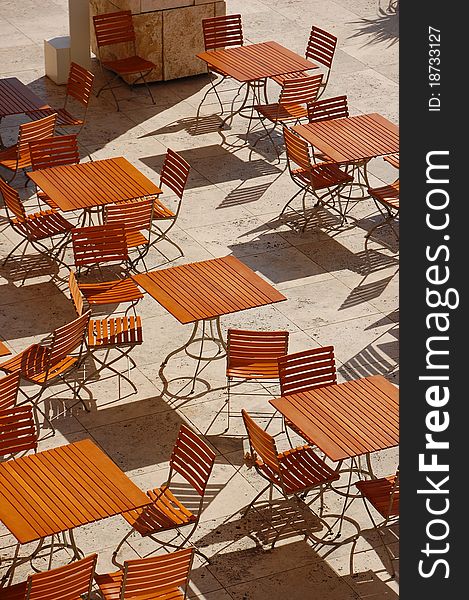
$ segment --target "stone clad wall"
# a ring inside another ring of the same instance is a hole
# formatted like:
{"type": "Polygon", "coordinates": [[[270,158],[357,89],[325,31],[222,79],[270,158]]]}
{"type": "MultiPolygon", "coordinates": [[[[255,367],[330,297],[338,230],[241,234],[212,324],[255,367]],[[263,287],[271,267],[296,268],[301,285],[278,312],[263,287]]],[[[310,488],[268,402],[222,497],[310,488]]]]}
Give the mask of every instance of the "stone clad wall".
{"type": "MultiPolygon", "coordinates": [[[[206,64],[195,56],[204,50],[201,20],[205,18],[226,14],[226,2],[217,0],[90,0],[90,15],[126,10],[132,10],[137,41],[137,54],[155,63],[156,67],[146,80],[151,81],[168,80],[207,72],[206,64]]],[[[105,60],[123,57],[130,51],[123,44],[122,47],[101,48],[101,54],[105,60]]],[[[93,25],[91,21],[91,30],[92,50],[96,55],[96,45],[93,25]]],[[[134,78],[128,78],[130,83],[134,78]]]]}

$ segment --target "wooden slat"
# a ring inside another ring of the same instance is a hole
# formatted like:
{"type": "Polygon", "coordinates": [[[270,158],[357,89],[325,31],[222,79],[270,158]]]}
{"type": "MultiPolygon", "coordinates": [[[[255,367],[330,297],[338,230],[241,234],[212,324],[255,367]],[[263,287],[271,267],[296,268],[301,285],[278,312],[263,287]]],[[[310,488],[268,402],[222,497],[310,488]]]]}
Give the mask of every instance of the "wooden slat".
{"type": "Polygon", "coordinates": [[[48,109],[52,108],[47,103],[33,93],[29,88],[16,78],[5,78],[0,80],[0,118],[11,115],[26,113],[31,111],[48,109]]]}
{"type": "Polygon", "coordinates": [[[200,320],[213,318],[222,315],[286,300],[284,296],[235,257],[228,256],[221,258],[213,259],[132,276],[138,284],[177,319],[184,324],[200,320]]]}
{"type": "Polygon", "coordinates": [[[6,346],[3,342],[0,341],[0,356],[5,356],[11,354],[11,352],[6,346]]]}
{"type": "Polygon", "coordinates": [[[329,385],[316,389],[271,400],[271,404],[278,410],[302,432],[305,438],[312,441],[334,462],[399,445],[399,390],[383,377],[378,375],[339,384],[329,385]]]}
{"type": "Polygon", "coordinates": [[[317,65],[275,42],[270,41],[261,43],[200,53],[196,55],[215,69],[220,70],[240,82],[252,81],[289,73],[301,71],[306,71],[317,68],[317,65]]]}
{"type": "Polygon", "coordinates": [[[148,505],[151,500],[90,440],[84,440],[0,464],[0,519],[17,539],[21,543],[25,543],[110,516],[148,505]]]}

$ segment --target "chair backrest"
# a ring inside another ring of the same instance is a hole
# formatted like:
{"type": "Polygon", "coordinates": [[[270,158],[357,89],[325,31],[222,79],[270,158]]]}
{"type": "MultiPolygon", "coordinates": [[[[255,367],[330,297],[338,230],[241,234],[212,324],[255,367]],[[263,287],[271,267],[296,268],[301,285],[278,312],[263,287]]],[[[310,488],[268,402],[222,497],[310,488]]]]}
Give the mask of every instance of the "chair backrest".
{"type": "Polygon", "coordinates": [[[177,439],[170,458],[170,480],[172,470],[180,474],[197,492],[201,496],[203,496],[215,461],[215,453],[201,438],[185,425],[181,424],[177,439]]]}
{"type": "Polygon", "coordinates": [[[0,410],[0,457],[7,457],[25,451],[32,449],[36,450],[38,441],[38,436],[31,405],[23,405],[0,410]]]}
{"type": "Polygon", "coordinates": [[[91,96],[94,74],[81,66],[73,62],[71,62],[67,84],[66,95],[66,103],[69,97],[70,97],[87,107],[91,96]]]}
{"type": "Polygon", "coordinates": [[[186,587],[188,582],[192,565],[194,551],[192,547],[166,554],[140,559],[125,561],[124,566],[119,600],[133,600],[141,597],[150,598],[167,598],[174,597],[171,591],[180,587],[186,587]]]}
{"type": "Polygon", "coordinates": [[[73,303],[78,316],[80,316],[83,314],[84,306],[84,301],[83,296],[80,290],[74,271],[70,270],[68,283],[71,299],[73,303]]]}
{"type": "Polygon", "coordinates": [[[63,165],[80,163],[80,154],[76,134],[69,135],[61,135],[40,140],[36,140],[29,143],[32,171],[63,165]]]}
{"type": "Polygon", "coordinates": [[[54,134],[57,116],[57,112],[42,118],[34,121],[21,124],[19,130],[17,148],[19,158],[29,153],[29,144],[34,141],[52,137],[54,134]]]}
{"type": "Polygon", "coordinates": [[[254,362],[271,361],[288,353],[288,347],[289,331],[258,331],[248,330],[228,329],[227,336],[227,368],[229,369],[232,362],[238,363],[243,360],[254,362]]]}
{"type": "Polygon", "coordinates": [[[252,457],[255,461],[260,458],[264,464],[277,474],[281,474],[277,448],[274,438],[261,428],[250,416],[243,408],[241,412],[247,433],[252,457]]]}
{"type": "Polygon", "coordinates": [[[127,232],[131,232],[145,230],[150,230],[153,210],[153,200],[150,198],[141,198],[143,199],[133,200],[116,204],[110,204],[106,206],[105,221],[106,225],[117,225],[121,224],[127,232]]]}
{"type": "Polygon", "coordinates": [[[77,267],[116,261],[122,262],[128,260],[128,249],[124,225],[121,223],[113,223],[109,224],[76,228],[72,230],[72,244],[75,264],[77,267]]]}
{"type": "Polygon", "coordinates": [[[12,187],[2,179],[0,177],[0,191],[4,201],[7,211],[7,215],[10,221],[12,220],[10,213],[20,222],[25,222],[26,218],[26,212],[23,204],[20,199],[18,192],[12,187]]]}
{"type": "Polygon", "coordinates": [[[28,577],[25,600],[75,600],[82,597],[86,600],[90,600],[94,574],[98,554],[93,554],[80,560],[75,561],[61,567],[51,570],[33,574],[28,577]]]}
{"type": "Polygon", "coordinates": [[[337,383],[337,378],[333,346],[327,346],[283,356],[278,359],[280,384],[281,392],[282,396],[305,391],[315,388],[337,383]]]}
{"type": "Polygon", "coordinates": [[[53,332],[52,341],[50,347],[49,362],[49,366],[53,366],[72,352],[80,347],[83,341],[91,313],[91,310],[88,311],[71,322],[58,328],[53,332]]]}
{"type": "Polygon", "coordinates": [[[290,169],[292,171],[292,163],[305,170],[309,170],[312,169],[311,159],[307,142],[294,133],[289,127],[283,127],[283,133],[286,150],[287,158],[290,169]]]}
{"type": "Polygon", "coordinates": [[[165,185],[169,187],[180,199],[182,199],[184,191],[188,178],[190,170],[190,164],[178,154],[171,149],[167,149],[160,177],[160,188],[165,185]]]}
{"type": "Polygon", "coordinates": [[[243,35],[241,17],[240,13],[231,15],[226,15],[203,19],[202,22],[205,50],[219,49],[231,46],[243,46],[243,35]]]}
{"type": "Polygon", "coordinates": [[[279,98],[279,105],[298,104],[309,104],[315,102],[321,86],[323,75],[320,74],[310,76],[294,78],[295,79],[286,79],[283,83],[279,98]]]}
{"type": "Polygon", "coordinates": [[[4,377],[0,378],[0,410],[12,408],[16,405],[16,402],[20,384],[20,376],[19,372],[14,372],[4,377]]]}
{"type": "Polygon", "coordinates": [[[308,119],[310,123],[320,121],[330,120],[333,119],[347,117],[349,116],[347,97],[347,95],[320,100],[308,105],[308,119]]]}
{"type": "Polygon", "coordinates": [[[115,12],[102,14],[93,16],[93,21],[97,44],[98,48],[109,45],[135,41],[135,33],[133,25],[132,14],[129,10],[115,12]]]}
{"type": "Polygon", "coordinates": [[[310,35],[305,54],[307,59],[309,59],[318,62],[329,69],[331,67],[337,44],[337,37],[313,25],[310,35]]]}

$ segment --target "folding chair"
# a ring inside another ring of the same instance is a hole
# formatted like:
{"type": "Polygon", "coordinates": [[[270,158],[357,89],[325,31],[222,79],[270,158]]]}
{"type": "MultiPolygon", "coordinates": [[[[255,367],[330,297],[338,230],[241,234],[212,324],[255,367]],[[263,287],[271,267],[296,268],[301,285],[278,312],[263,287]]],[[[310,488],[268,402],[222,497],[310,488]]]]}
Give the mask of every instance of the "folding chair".
{"type": "Polygon", "coordinates": [[[58,568],[29,575],[27,581],[6,587],[0,588],[0,600],[91,600],[93,580],[97,558],[97,553],[58,568]]]}
{"type": "Polygon", "coordinates": [[[122,78],[134,75],[138,75],[129,86],[133,87],[140,79],[145,85],[153,105],[155,103],[151,90],[145,78],[156,67],[154,63],[138,56],[136,48],[136,39],[131,10],[127,10],[92,16],[96,38],[98,59],[102,70],[106,69],[114,73],[114,77],[107,81],[97,92],[97,98],[104,89],[110,89],[118,111],[120,110],[117,98],[112,85],[118,77],[122,78]],[[127,44],[119,47],[130,48],[130,54],[123,58],[115,58],[109,59],[104,57],[102,49],[109,46],[127,44]]]}
{"type": "MultiPolygon", "coordinates": [[[[274,488],[278,490],[285,499],[294,498],[301,509],[306,510],[315,500],[320,499],[320,507],[319,514],[314,513],[330,534],[330,528],[322,518],[323,508],[323,493],[324,489],[339,478],[339,474],[318,457],[310,446],[306,445],[294,448],[282,453],[278,452],[274,438],[257,425],[243,408],[242,414],[248,437],[250,449],[250,457],[258,474],[268,482],[266,487],[260,491],[243,512],[244,517],[265,492],[269,489],[269,502],[271,502],[274,488]],[[306,495],[313,490],[319,492],[309,502],[305,502],[306,495]]],[[[280,535],[292,522],[294,515],[278,530],[272,543],[273,548],[280,535]]],[[[319,542],[324,543],[324,539],[319,539],[310,532],[305,531],[305,535],[314,539],[319,542]]]]}
{"type": "Polygon", "coordinates": [[[117,572],[95,576],[95,580],[99,587],[103,600],[185,600],[187,596],[187,588],[193,561],[194,548],[187,548],[164,555],[153,557],[125,561],[123,569],[117,572]]]}
{"type": "MultiPolygon", "coordinates": [[[[29,147],[31,160],[31,166],[33,171],[69,164],[78,164],[80,161],[80,153],[76,134],[71,134],[52,137],[33,141],[29,143],[29,147]]],[[[38,190],[36,191],[38,199],[44,202],[52,208],[57,209],[57,204],[43,192],[38,190]]]]}
{"type": "Polygon", "coordinates": [[[34,422],[32,405],[23,405],[0,409],[0,459],[12,458],[18,454],[32,449],[36,452],[38,440],[37,428],[34,422]]]}
{"type": "Polygon", "coordinates": [[[255,381],[259,380],[273,382],[279,381],[278,358],[287,354],[288,348],[289,331],[259,331],[232,329],[228,329],[227,334],[226,366],[227,388],[227,430],[229,429],[231,415],[231,384],[236,378],[245,381],[255,381]]]}
{"type": "Polygon", "coordinates": [[[303,232],[306,228],[308,223],[312,216],[307,216],[306,197],[309,193],[315,200],[314,208],[326,207],[339,213],[342,222],[345,218],[341,203],[341,198],[340,194],[344,187],[351,184],[353,180],[353,176],[341,170],[338,164],[330,161],[315,163],[311,159],[308,143],[285,126],[283,132],[286,150],[288,167],[291,179],[300,189],[286,203],[279,216],[280,219],[296,197],[302,194],[302,210],[289,208],[294,212],[304,218],[303,232]],[[338,208],[334,205],[337,198],[338,208]]]}
{"type": "Polygon", "coordinates": [[[65,262],[59,258],[60,253],[64,250],[74,226],[55,210],[40,211],[27,215],[24,207],[16,190],[0,179],[0,192],[3,197],[6,209],[8,222],[16,233],[23,239],[13,248],[3,261],[3,266],[21,245],[26,244],[21,256],[24,256],[27,246],[31,245],[38,252],[51,257],[63,266],[68,268],[65,262]],[[48,248],[44,243],[48,239],[52,247],[48,248]],[[61,237],[56,243],[53,239],[59,236],[61,237]]]}
{"type": "MultiPolygon", "coordinates": [[[[305,56],[306,59],[321,64],[324,68],[323,79],[321,83],[321,88],[318,94],[318,97],[322,96],[326,88],[330,75],[331,68],[337,44],[337,38],[333,35],[313,25],[306,49],[305,56]]],[[[280,85],[287,79],[305,76],[305,72],[296,72],[272,77],[271,79],[280,85]]]]}
{"type": "MultiPolygon", "coordinates": [[[[86,376],[80,387],[84,386],[88,380],[100,373],[103,369],[107,369],[126,380],[132,387],[136,394],[137,388],[130,378],[130,363],[135,367],[137,366],[129,354],[134,347],[143,343],[141,317],[136,315],[126,316],[90,318],[88,325],[88,330],[85,338],[86,352],[83,357],[81,363],[85,363],[87,358],[91,356],[101,366],[86,376]],[[127,358],[127,376],[111,366],[122,358],[127,358]],[[95,355],[98,350],[106,351],[105,359],[101,360],[95,355]],[[114,359],[109,361],[109,355],[112,350],[116,350],[119,354],[114,359]]],[[[69,289],[72,301],[79,317],[84,313],[84,299],[73,271],[71,271],[69,277],[69,289]]]]}
{"type": "Polygon", "coordinates": [[[124,270],[126,274],[129,270],[129,256],[125,226],[121,223],[108,224],[85,227],[74,228],[71,233],[72,237],[72,245],[74,257],[74,263],[77,268],[77,276],[79,276],[82,267],[88,267],[89,269],[96,265],[101,271],[101,264],[116,263],[124,265],[124,270]]]}
{"type": "Polygon", "coordinates": [[[31,402],[35,410],[41,413],[44,418],[49,424],[54,435],[55,431],[50,420],[39,405],[40,400],[46,389],[55,384],[59,380],[65,384],[81,402],[88,413],[89,409],[79,394],[69,382],[65,379],[65,375],[70,373],[79,365],[82,347],[91,311],[87,311],[86,313],[69,323],[54,330],[51,341],[49,345],[39,344],[33,344],[23,351],[0,365],[0,369],[8,373],[19,373],[22,378],[40,387],[40,391],[31,396],[22,391],[23,395],[31,402]],[[79,355],[72,355],[76,351],[79,355]]]}
{"type": "MultiPolygon", "coordinates": [[[[243,36],[241,14],[234,14],[232,15],[223,15],[210,18],[202,19],[202,23],[205,51],[215,50],[228,47],[243,46],[244,41],[243,36]]],[[[200,103],[197,111],[196,122],[198,121],[200,110],[205,100],[210,92],[215,92],[221,109],[221,115],[225,111],[219,94],[217,88],[229,76],[221,70],[209,65],[208,70],[209,74],[215,74],[220,77],[215,84],[212,77],[210,81],[210,86],[204,95],[200,103]]],[[[239,87],[236,98],[244,84],[239,87]]],[[[233,99],[232,105],[235,103],[233,99]]]]}
{"type": "Polygon", "coordinates": [[[116,204],[106,205],[104,221],[108,226],[121,225],[124,227],[128,251],[134,249],[137,251],[137,256],[132,260],[129,255],[128,263],[130,269],[135,271],[140,260],[142,261],[146,271],[148,270],[144,260],[150,248],[150,239],[152,226],[153,206],[154,202],[152,198],[144,198],[116,204]]]}
{"type": "Polygon", "coordinates": [[[56,124],[57,128],[67,131],[70,127],[74,128],[76,135],[79,135],[85,123],[89,102],[91,96],[94,74],[76,63],[71,62],[66,88],[66,93],[64,103],[62,108],[54,109],[46,109],[28,112],[28,116],[35,118],[46,116],[53,113],[57,113],[57,120],[56,124]],[[68,110],[72,104],[72,110],[76,108],[75,113],[81,113],[77,117],[68,110]]]}
{"type": "Polygon", "coordinates": [[[368,188],[368,192],[373,199],[379,211],[385,218],[373,226],[365,236],[367,240],[377,228],[389,223],[393,232],[398,240],[399,236],[393,224],[394,220],[399,216],[399,196],[400,192],[399,179],[390,184],[376,188],[368,188]],[[385,213],[381,208],[382,206],[385,210],[385,213]]]}
{"type": "MultiPolygon", "coordinates": [[[[389,558],[391,567],[391,576],[395,577],[395,570],[393,562],[394,558],[385,539],[384,529],[391,525],[399,521],[399,499],[400,495],[399,472],[399,467],[394,475],[376,479],[362,480],[355,484],[362,496],[365,507],[375,530],[379,535],[383,546],[389,558]],[[369,505],[375,509],[383,519],[381,523],[377,523],[373,515],[369,505]]],[[[351,558],[352,569],[351,570],[353,575],[353,552],[351,558]]]]}
{"type": "MultiPolygon", "coordinates": [[[[180,549],[189,541],[197,526],[202,513],[205,493],[215,460],[215,453],[201,438],[185,425],[181,424],[176,442],[170,458],[168,480],[159,488],[155,488],[146,492],[153,503],[149,506],[127,512],[122,514],[132,528],[119,543],[113,554],[113,563],[121,547],[133,532],[137,531],[142,536],[149,537],[157,543],[169,547],[180,549]],[[156,535],[166,531],[176,531],[176,538],[180,536],[184,539],[178,544],[172,542],[164,542],[157,539],[156,535]],[[189,498],[192,503],[198,503],[198,507],[194,514],[177,496],[177,492],[189,498]],[[189,532],[183,534],[179,529],[190,526],[189,532]],[[178,480],[178,475],[183,479],[183,485],[178,480]]],[[[208,558],[198,549],[194,548],[195,552],[200,555],[208,562],[208,558]]]]}
{"type": "Polygon", "coordinates": [[[16,144],[0,152],[0,166],[12,172],[12,176],[5,181],[10,183],[16,176],[19,170],[25,172],[27,168],[31,167],[31,159],[29,149],[29,143],[35,140],[52,137],[54,134],[57,116],[55,113],[41,119],[26,123],[20,125],[19,129],[18,140],[16,144]]]}
{"type": "Polygon", "coordinates": [[[154,232],[157,237],[151,242],[150,247],[155,245],[162,240],[166,240],[177,248],[183,257],[184,255],[182,249],[172,240],[167,235],[176,223],[181,209],[184,192],[188,180],[190,169],[190,164],[177,153],[170,149],[167,149],[160,176],[159,187],[163,190],[166,186],[177,196],[177,206],[175,212],[172,211],[160,202],[156,197],[154,201],[152,223],[154,232]],[[164,229],[158,225],[161,222],[169,222],[169,225],[164,229]]]}
{"type": "MultiPolygon", "coordinates": [[[[322,80],[322,75],[316,75],[285,79],[283,83],[277,103],[254,106],[260,117],[260,121],[265,130],[265,134],[259,137],[252,146],[254,148],[260,140],[268,136],[279,159],[279,153],[272,136],[278,124],[296,124],[308,117],[308,105],[314,103],[318,95],[322,80]],[[266,126],[265,121],[270,121],[273,125],[269,131],[266,126]]],[[[250,120],[248,127],[249,132],[251,122],[250,120]]]]}
{"type": "Polygon", "coordinates": [[[15,372],[5,377],[0,378],[0,410],[8,409],[16,407],[17,398],[20,384],[20,374],[15,372]]]}
{"type": "Polygon", "coordinates": [[[342,96],[339,96],[316,101],[308,105],[308,120],[310,123],[340,118],[349,117],[348,100],[346,95],[342,96]]]}

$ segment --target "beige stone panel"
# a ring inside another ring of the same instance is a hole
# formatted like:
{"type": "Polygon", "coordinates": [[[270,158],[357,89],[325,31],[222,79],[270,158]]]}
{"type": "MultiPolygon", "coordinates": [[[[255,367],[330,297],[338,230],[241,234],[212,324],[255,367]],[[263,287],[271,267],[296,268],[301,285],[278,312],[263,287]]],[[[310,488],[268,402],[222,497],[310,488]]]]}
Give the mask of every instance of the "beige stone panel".
{"type": "MultiPolygon", "coordinates": [[[[194,0],[141,0],[141,12],[148,12],[160,10],[165,10],[172,9],[194,5],[194,0]]],[[[208,0],[212,2],[214,0],[208,0]]]]}
{"type": "Polygon", "coordinates": [[[147,81],[161,81],[163,77],[162,50],[163,37],[162,33],[163,19],[161,12],[153,12],[134,16],[134,23],[137,41],[137,54],[142,57],[153,62],[156,66],[147,77],[147,81]]]}
{"type": "Polygon", "coordinates": [[[204,46],[201,20],[214,15],[214,7],[212,3],[190,7],[163,12],[163,48],[164,76],[165,80],[204,73],[207,71],[205,63],[196,57],[197,53],[204,51],[204,46]]]}
{"type": "Polygon", "coordinates": [[[214,16],[217,16],[226,15],[226,2],[224,1],[219,1],[215,3],[215,7],[214,16]]]}

